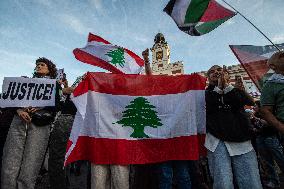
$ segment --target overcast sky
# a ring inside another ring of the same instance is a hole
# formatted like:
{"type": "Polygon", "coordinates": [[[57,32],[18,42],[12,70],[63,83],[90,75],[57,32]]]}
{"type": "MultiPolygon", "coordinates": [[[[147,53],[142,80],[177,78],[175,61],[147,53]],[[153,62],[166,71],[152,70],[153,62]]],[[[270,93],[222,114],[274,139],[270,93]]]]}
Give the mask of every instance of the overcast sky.
{"type": "MultiPolygon", "coordinates": [[[[171,62],[184,61],[185,73],[196,72],[207,69],[214,64],[225,65],[239,64],[237,60],[229,49],[228,45],[266,45],[270,43],[239,15],[237,15],[210,33],[197,37],[190,36],[180,31],[170,17],[162,11],[169,0],[67,0],[0,0],[0,80],[1,84],[4,76],[31,76],[35,65],[35,60],[39,57],[46,57],[54,61],[58,68],[64,68],[71,83],[80,75],[88,71],[105,71],[95,67],[87,65],[76,60],[72,52],[74,48],[85,47],[89,31],[117,45],[125,47],[140,55],[144,49],[152,47],[155,34],[162,32],[171,49],[171,62]]],[[[233,6],[246,16],[266,34],[274,43],[284,43],[284,0],[226,0],[233,6]]]]}

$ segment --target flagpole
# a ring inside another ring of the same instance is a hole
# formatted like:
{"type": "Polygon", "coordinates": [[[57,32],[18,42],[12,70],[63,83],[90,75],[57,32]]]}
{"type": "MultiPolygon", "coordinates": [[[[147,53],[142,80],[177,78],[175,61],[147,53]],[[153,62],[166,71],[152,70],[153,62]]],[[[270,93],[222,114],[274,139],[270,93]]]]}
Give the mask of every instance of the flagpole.
{"type": "Polygon", "coordinates": [[[237,13],[240,15],[247,21],[256,29],[271,43],[278,51],[281,51],[281,49],[274,44],[261,30],[257,27],[248,19],[241,13],[228,3],[224,0],[221,0],[230,7],[237,13]]]}

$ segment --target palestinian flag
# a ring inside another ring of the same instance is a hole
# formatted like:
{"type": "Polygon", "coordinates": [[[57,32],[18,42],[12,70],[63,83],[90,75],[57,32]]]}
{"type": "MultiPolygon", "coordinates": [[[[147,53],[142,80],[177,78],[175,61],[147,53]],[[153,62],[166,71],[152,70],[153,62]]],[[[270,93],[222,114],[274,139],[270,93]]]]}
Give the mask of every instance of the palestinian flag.
{"type": "Polygon", "coordinates": [[[68,144],[65,164],[80,160],[88,160],[95,164],[141,164],[159,162],[171,160],[198,160],[200,152],[204,152],[203,143],[205,131],[206,118],[205,107],[205,91],[204,93],[206,79],[198,74],[175,76],[168,76],[152,75],[152,76],[128,74],[92,73],[88,73],[86,77],[78,86],[74,91],[72,99],[78,110],[77,114],[75,118],[68,144]]]}
{"type": "Polygon", "coordinates": [[[87,45],[83,48],[78,48],[74,49],[73,53],[74,53],[76,59],[82,62],[103,68],[113,73],[117,73],[136,74],[140,73],[144,65],[144,61],[137,55],[131,51],[125,48],[114,45],[102,38],[93,34],[89,33],[88,41],[87,45]]]}
{"type": "MultiPolygon", "coordinates": [[[[268,64],[267,66],[267,61],[274,53],[278,51],[275,46],[271,45],[262,46],[244,45],[230,45],[230,47],[234,54],[237,58],[248,74],[259,90],[261,90],[264,81],[270,77],[273,73],[273,71],[269,69],[268,64]]],[[[284,43],[280,44],[276,44],[280,49],[284,49],[284,43]]]]}
{"type": "Polygon", "coordinates": [[[170,0],[164,10],[167,14],[173,18],[180,30],[193,36],[197,36],[205,34],[213,30],[220,25],[235,15],[236,13],[224,7],[219,4],[214,0],[170,0]]]}

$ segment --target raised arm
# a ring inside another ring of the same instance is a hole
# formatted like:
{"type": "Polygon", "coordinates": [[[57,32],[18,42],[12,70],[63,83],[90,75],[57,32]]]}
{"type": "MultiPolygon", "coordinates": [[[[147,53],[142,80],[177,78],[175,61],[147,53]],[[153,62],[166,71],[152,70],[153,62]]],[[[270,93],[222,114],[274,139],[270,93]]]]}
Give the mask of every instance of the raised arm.
{"type": "Polygon", "coordinates": [[[145,71],[146,75],[152,75],[152,71],[150,66],[149,57],[149,49],[148,48],[142,52],[142,54],[144,61],[145,67],[145,71]]]}

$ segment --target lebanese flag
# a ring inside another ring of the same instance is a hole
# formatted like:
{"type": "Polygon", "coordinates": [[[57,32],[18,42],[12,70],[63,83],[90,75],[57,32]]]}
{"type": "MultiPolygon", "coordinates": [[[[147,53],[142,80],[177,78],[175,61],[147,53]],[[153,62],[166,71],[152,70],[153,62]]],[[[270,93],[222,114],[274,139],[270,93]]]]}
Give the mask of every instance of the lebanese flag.
{"type": "MultiPolygon", "coordinates": [[[[260,91],[262,87],[265,80],[269,78],[273,73],[273,69],[271,71],[267,64],[267,60],[275,53],[278,51],[275,46],[271,45],[262,46],[244,45],[229,45],[234,54],[248,74],[249,76],[260,91]]],[[[280,49],[284,49],[284,43],[280,44],[276,44],[280,49]]]]}
{"type": "Polygon", "coordinates": [[[208,33],[213,30],[226,21],[232,17],[236,15],[236,13],[226,8],[219,4],[214,0],[170,0],[164,10],[175,22],[179,28],[179,29],[188,34],[193,36],[197,36],[202,35],[208,33]]]}
{"type": "Polygon", "coordinates": [[[88,73],[86,77],[78,86],[74,91],[72,99],[78,110],[73,125],[67,148],[65,163],[66,164],[79,160],[88,160],[95,164],[122,164],[120,165],[153,163],[171,160],[197,160],[200,154],[205,152],[203,145],[204,139],[206,121],[205,102],[205,87],[206,79],[198,74],[174,76],[147,75],[99,73],[88,73]]]}
{"type": "Polygon", "coordinates": [[[77,48],[73,50],[76,59],[82,62],[103,68],[113,73],[137,74],[141,71],[144,65],[144,61],[137,55],[131,51],[125,48],[112,44],[106,40],[96,35],[89,33],[87,45],[83,48],[77,48]]]}

